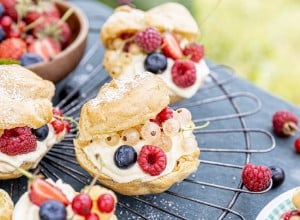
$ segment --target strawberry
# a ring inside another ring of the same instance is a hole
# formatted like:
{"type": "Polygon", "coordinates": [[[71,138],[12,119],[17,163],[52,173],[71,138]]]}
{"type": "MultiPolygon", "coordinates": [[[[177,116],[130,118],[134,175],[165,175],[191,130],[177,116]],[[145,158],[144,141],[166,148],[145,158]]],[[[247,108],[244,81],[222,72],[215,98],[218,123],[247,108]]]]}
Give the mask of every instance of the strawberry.
{"type": "Polygon", "coordinates": [[[0,44],[0,58],[11,59],[15,60],[19,60],[22,55],[26,52],[26,44],[22,39],[18,38],[9,38],[5,40],[0,44]]]}
{"type": "Polygon", "coordinates": [[[26,23],[30,24],[31,23],[42,17],[43,19],[44,17],[51,18],[60,18],[61,14],[59,10],[56,6],[56,5],[51,2],[41,1],[39,6],[33,7],[32,6],[32,10],[29,11],[25,16],[26,23]]]}
{"type": "Polygon", "coordinates": [[[182,57],[183,55],[183,54],[179,45],[177,41],[174,36],[174,35],[168,33],[163,37],[162,50],[162,51],[164,55],[173,59],[178,59],[182,57]]]}
{"type": "Polygon", "coordinates": [[[15,22],[16,20],[17,22],[18,16],[16,9],[16,0],[0,0],[0,2],[3,6],[5,10],[5,14],[12,18],[15,22]]]}
{"type": "Polygon", "coordinates": [[[66,206],[70,204],[69,200],[67,198],[61,190],[55,186],[44,180],[40,178],[32,178],[34,179],[30,182],[29,189],[29,198],[31,202],[38,206],[40,206],[45,202],[49,200],[54,200],[58,201],[62,203],[66,206]]]}
{"type": "Polygon", "coordinates": [[[38,11],[30,11],[26,14],[25,19],[26,23],[29,24],[35,21],[41,17],[42,15],[42,13],[38,11]]]}
{"type": "Polygon", "coordinates": [[[60,45],[52,38],[48,37],[38,40],[34,41],[28,48],[28,52],[35,53],[41,56],[44,60],[45,61],[49,61],[55,57],[55,56],[61,52],[61,48],[60,45]]]}
{"type": "Polygon", "coordinates": [[[33,35],[39,38],[50,37],[54,38],[57,41],[61,43],[62,47],[64,47],[69,43],[72,33],[71,35],[71,30],[67,22],[62,21],[58,18],[54,17],[46,16],[44,17],[43,18],[43,22],[42,22],[33,29],[33,35]]]}

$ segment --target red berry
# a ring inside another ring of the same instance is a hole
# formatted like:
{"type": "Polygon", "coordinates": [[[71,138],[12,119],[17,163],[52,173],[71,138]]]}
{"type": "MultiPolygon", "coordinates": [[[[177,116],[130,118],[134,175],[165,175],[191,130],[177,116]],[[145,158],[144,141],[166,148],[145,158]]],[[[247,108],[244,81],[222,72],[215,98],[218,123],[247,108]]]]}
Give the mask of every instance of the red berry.
{"type": "Polygon", "coordinates": [[[27,45],[28,46],[32,44],[35,40],[35,38],[31,35],[27,35],[25,38],[25,42],[27,45]]]}
{"type": "Polygon", "coordinates": [[[72,208],[73,212],[77,214],[82,216],[86,216],[91,213],[91,211],[93,203],[89,195],[84,193],[80,193],[73,198],[72,203],[72,208]]]}
{"type": "Polygon", "coordinates": [[[275,112],[272,119],[273,129],[276,134],[280,136],[289,136],[295,134],[296,130],[297,132],[298,119],[296,115],[291,112],[285,110],[282,110],[275,112]]]}
{"type": "Polygon", "coordinates": [[[36,178],[30,183],[29,190],[29,198],[32,203],[38,206],[40,206],[45,202],[49,200],[55,200],[62,203],[66,206],[68,206],[70,202],[69,202],[67,198],[61,190],[55,186],[48,182],[40,178],[36,178]]]}
{"type": "Polygon", "coordinates": [[[160,148],[156,146],[150,145],[144,145],[142,148],[138,157],[138,163],[141,168],[144,172],[149,174],[152,176],[156,176],[163,172],[165,170],[167,162],[167,158],[163,150],[160,148]]]}
{"type": "Polygon", "coordinates": [[[57,120],[53,120],[51,123],[52,127],[53,126],[55,133],[56,134],[58,134],[64,130],[65,126],[64,122],[60,120],[56,119],[57,120]]]}
{"type": "MultiPolygon", "coordinates": [[[[291,210],[289,211],[288,211],[282,214],[282,215],[280,219],[285,220],[290,220],[295,219],[291,217],[296,216],[300,216],[300,210],[291,210]]],[[[298,217],[294,218],[297,219],[297,218],[298,217]]]]}
{"type": "Polygon", "coordinates": [[[71,125],[68,121],[64,121],[64,125],[67,132],[68,133],[69,133],[71,129],[71,125]]]}
{"type": "Polygon", "coordinates": [[[9,38],[5,40],[0,44],[0,58],[4,58],[8,59],[19,60],[22,55],[26,52],[26,44],[22,39],[18,38],[9,38]]]}
{"type": "Polygon", "coordinates": [[[115,206],[115,202],[113,196],[107,193],[103,194],[97,199],[97,206],[100,212],[105,213],[110,213],[114,210],[115,206]]]}
{"type": "Polygon", "coordinates": [[[173,118],[173,111],[170,107],[166,106],[168,107],[165,107],[162,111],[158,113],[155,119],[151,119],[151,121],[156,123],[156,124],[160,125],[165,121],[171,118],[173,118]]]}
{"type": "Polygon", "coordinates": [[[63,115],[62,111],[58,108],[56,107],[52,109],[53,115],[60,116],[62,117],[63,115]]]}
{"type": "Polygon", "coordinates": [[[16,9],[16,0],[0,0],[0,2],[3,6],[5,10],[5,14],[10,17],[15,21],[17,21],[18,17],[18,15],[16,9]]]}
{"type": "Polygon", "coordinates": [[[51,60],[57,55],[61,52],[61,48],[58,42],[53,39],[54,38],[47,37],[46,38],[40,39],[33,42],[28,48],[28,52],[33,53],[40,55],[43,59],[45,61],[49,61],[51,60]]]}
{"type": "Polygon", "coordinates": [[[156,29],[151,27],[137,33],[134,39],[138,46],[140,46],[146,53],[150,53],[155,51],[155,50],[159,48],[162,42],[162,38],[160,32],[156,29]]]}
{"type": "Polygon", "coordinates": [[[95,213],[92,213],[88,214],[86,217],[85,215],[85,220],[100,220],[99,216],[95,213]]]}
{"type": "Polygon", "coordinates": [[[176,60],[177,59],[181,58],[183,55],[180,47],[176,39],[173,35],[168,33],[164,36],[162,46],[162,51],[164,55],[171,58],[176,60]]]}
{"type": "Polygon", "coordinates": [[[21,31],[17,28],[14,28],[10,29],[7,33],[7,37],[10,38],[20,38],[21,36],[21,31]]]}
{"type": "Polygon", "coordinates": [[[294,143],[294,147],[297,153],[300,153],[300,138],[297,138],[294,143]]]}
{"type": "Polygon", "coordinates": [[[190,44],[189,44],[184,48],[183,53],[184,55],[189,56],[191,60],[195,62],[199,62],[204,56],[204,46],[200,44],[196,43],[192,43],[190,44]]]}
{"type": "Polygon", "coordinates": [[[176,60],[171,69],[171,73],[173,82],[179,87],[184,88],[191,86],[196,82],[196,77],[197,77],[196,73],[196,69],[195,65],[192,61],[188,60],[176,60]]]}
{"type": "Polygon", "coordinates": [[[36,136],[32,134],[31,128],[27,127],[18,127],[12,129],[4,130],[4,132],[0,138],[0,152],[12,156],[17,155],[24,154],[35,151],[37,146],[37,143],[36,136]]]}
{"type": "Polygon", "coordinates": [[[3,16],[1,19],[0,24],[2,26],[3,30],[7,31],[10,30],[11,27],[13,22],[11,18],[12,17],[7,16],[3,16]]]}
{"type": "Polygon", "coordinates": [[[242,173],[242,180],[246,188],[251,191],[258,192],[262,191],[268,188],[270,184],[272,175],[272,171],[267,167],[263,166],[259,166],[251,164],[248,164],[244,166],[242,173]]]}
{"type": "Polygon", "coordinates": [[[33,11],[30,11],[26,14],[25,19],[26,23],[29,24],[35,21],[40,18],[42,14],[40,13],[42,12],[35,11],[31,10],[33,11]]]}

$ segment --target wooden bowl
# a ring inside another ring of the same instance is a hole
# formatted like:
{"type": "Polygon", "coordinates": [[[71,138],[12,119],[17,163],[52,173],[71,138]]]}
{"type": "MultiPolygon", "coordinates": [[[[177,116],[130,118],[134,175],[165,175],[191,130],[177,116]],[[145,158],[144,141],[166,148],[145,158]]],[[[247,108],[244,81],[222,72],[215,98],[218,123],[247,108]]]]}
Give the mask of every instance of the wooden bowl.
{"type": "Polygon", "coordinates": [[[72,14],[68,19],[67,22],[70,26],[72,34],[70,43],[62,52],[55,56],[53,60],[47,62],[43,62],[27,66],[27,68],[44,78],[54,82],[58,82],[68,75],[78,64],[83,56],[86,45],[87,38],[89,25],[88,20],[83,12],[77,7],[67,2],[60,0],[53,0],[59,9],[63,13],[67,11],[71,6],[74,10],[72,14]]]}

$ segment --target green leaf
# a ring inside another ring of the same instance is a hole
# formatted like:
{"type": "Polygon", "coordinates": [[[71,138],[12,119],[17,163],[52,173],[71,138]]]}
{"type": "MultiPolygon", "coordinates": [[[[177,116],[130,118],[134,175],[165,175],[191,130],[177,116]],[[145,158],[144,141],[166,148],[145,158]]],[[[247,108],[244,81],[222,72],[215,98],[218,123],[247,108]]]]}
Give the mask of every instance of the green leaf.
{"type": "Polygon", "coordinates": [[[20,64],[20,62],[16,60],[8,59],[0,59],[0,65],[13,64],[20,64]]]}

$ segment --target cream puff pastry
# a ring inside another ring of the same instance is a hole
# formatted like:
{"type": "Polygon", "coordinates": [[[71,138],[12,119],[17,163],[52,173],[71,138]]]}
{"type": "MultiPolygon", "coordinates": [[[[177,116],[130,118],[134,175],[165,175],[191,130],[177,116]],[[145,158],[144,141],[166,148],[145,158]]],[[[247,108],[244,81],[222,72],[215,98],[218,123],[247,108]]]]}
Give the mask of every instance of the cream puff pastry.
{"type": "Polygon", "coordinates": [[[192,97],[198,90],[204,82],[204,78],[208,75],[210,71],[204,59],[204,48],[202,44],[196,42],[199,32],[197,24],[190,13],[184,6],[177,3],[166,3],[145,11],[125,6],[118,7],[101,28],[101,40],[106,49],[103,61],[103,65],[112,78],[132,78],[132,76],[141,72],[148,71],[156,74],[164,80],[168,87],[171,103],[187,98],[192,97]]]}
{"type": "Polygon", "coordinates": [[[41,159],[53,145],[63,139],[64,136],[69,128],[69,124],[53,117],[58,112],[60,118],[61,114],[60,110],[54,110],[54,114],[51,100],[54,94],[55,88],[52,82],[44,80],[29,70],[18,65],[0,65],[0,103],[1,107],[0,120],[0,179],[7,179],[16,178],[21,175],[15,168],[20,167],[26,170],[34,168],[41,159]]]}
{"type": "Polygon", "coordinates": [[[8,194],[7,192],[2,189],[0,189],[0,219],[3,220],[10,220],[12,219],[12,215],[14,207],[13,201],[12,200],[8,194]]]}
{"type": "Polygon", "coordinates": [[[163,192],[176,183],[181,181],[197,169],[199,162],[198,157],[200,153],[193,131],[194,125],[190,112],[186,109],[173,110],[168,106],[169,102],[168,89],[162,79],[150,73],[141,73],[129,79],[115,79],[101,88],[96,98],[89,101],[83,106],[80,115],[78,136],[74,141],[76,156],[79,164],[93,176],[98,175],[100,182],[117,192],[127,195],[137,195],[163,192]]]}
{"type": "Polygon", "coordinates": [[[40,220],[44,219],[67,220],[71,219],[74,220],[81,220],[88,219],[83,216],[95,215],[99,218],[94,217],[93,219],[109,220],[115,220],[117,219],[114,213],[117,200],[117,198],[112,191],[98,185],[91,186],[87,186],[79,193],[74,190],[71,185],[64,183],[60,178],[55,182],[51,179],[44,180],[38,179],[39,183],[36,182],[30,183],[29,191],[23,194],[18,201],[15,206],[12,220],[40,220]],[[43,190],[48,194],[46,196],[42,194],[43,190]]]}

